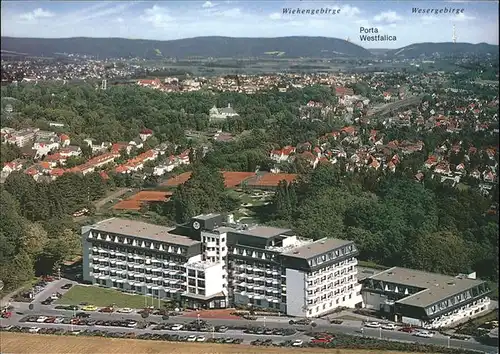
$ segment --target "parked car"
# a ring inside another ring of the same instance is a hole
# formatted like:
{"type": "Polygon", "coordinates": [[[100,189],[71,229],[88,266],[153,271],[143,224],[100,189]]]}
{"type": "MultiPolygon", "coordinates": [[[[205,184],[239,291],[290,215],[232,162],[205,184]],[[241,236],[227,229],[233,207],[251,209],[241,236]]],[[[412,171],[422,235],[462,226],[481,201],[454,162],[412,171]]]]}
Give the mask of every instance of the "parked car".
{"type": "Polygon", "coordinates": [[[190,335],[189,337],[188,335],[187,341],[190,342],[195,342],[197,338],[195,335],[190,335]]]}
{"type": "Polygon", "coordinates": [[[379,328],[381,326],[380,323],[376,322],[367,322],[366,324],[365,322],[365,327],[372,328],[379,328]]]}
{"type": "Polygon", "coordinates": [[[12,312],[10,311],[3,311],[1,315],[1,318],[8,318],[12,317],[12,312]]]}
{"type": "Polygon", "coordinates": [[[81,310],[86,311],[95,311],[99,309],[96,306],[92,305],[86,305],[81,308],[81,310]]]}
{"type": "Polygon", "coordinates": [[[301,347],[303,345],[303,341],[299,339],[295,340],[292,344],[292,346],[297,347],[301,347]]]}
{"type": "Polygon", "coordinates": [[[229,327],[225,326],[221,325],[223,326],[218,326],[214,329],[218,332],[223,333],[227,331],[229,329],[227,328],[229,327]]]}
{"type": "Polygon", "coordinates": [[[105,308],[101,308],[99,311],[99,312],[106,313],[110,313],[114,312],[114,308],[112,307],[103,307],[105,308]]]}
{"type": "Polygon", "coordinates": [[[68,283],[64,285],[60,288],[66,290],[71,288],[73,285],[74,284],[68,283]]]}
{"type": "Polygon", "coordinates": [[[207,339],[203,336],[198,336],[196,339],[197,342],[205,342],[206,340],[207,339]]]}
{"type": "Polygon", "coordinates": [[[76,317],[82,318],[86,318],[90,317],[90,314],[83,312],[78,312],[77,314],[76,312],[76,317]]]}
{"type": "Polygon", "coordinates": [[[417,331],[413,334],[416,336],[426,338],[431,338],[433,337],[433,333],[428,331],[417,331]]]}
{"type": "Polygon", "coordinates": [[[310,325],[312,322],[312,320],[308,319],[301,319],[297,320],[290,320],[289,323],[291,325],[310,325]]]}
{"type": "Polygon", "coordinates": [[[30,327],[29,329],[29,333],[38,333],[40,330],[40,328],[38,327],[30,327]]]}
{"type": "Polygon", "coordinates": [[[122,308],[117,311],[119,313],[132,313],[133,311],[133,309],[129,308],[122,308]]]}
{"type": "Polygon", "coordinates": [[[381,326],[382,329],[387,330],[394,330],[396,329],[396,325],[392,323],[383,323],[381,326]]]}
{"type": "Polygon", "coordinates": [[[404,327],[403,327],[399,329],[399,331],[407,333],[412,333],[416,331],[416,328],[408,326],[404,327]]]}
{"type": "Polygon", "coordinates": [[[170,330],[177,331],[181,330],[184,326],[181,324],[175,324],[171,326],[170,329],[170,330]]]}
{"type": "Polygon", "coordinates": [[[42,323],[49,317],[43,316],[39,316],[36,321],[36,322],[41,323],[42,323]]]}
{"type": "Polygon", "coordinates": [[[48,298],[44,300],[40,303],[43,305],[51,305],[54,300],[50,298],[48,298]]]}
{"type": "Polygon", "coordinates": [[[323,338],[313,338],[311,341],[312,344],[329,343],[331,342],[331,340],[327,338],[321,337],[323,338]]]}

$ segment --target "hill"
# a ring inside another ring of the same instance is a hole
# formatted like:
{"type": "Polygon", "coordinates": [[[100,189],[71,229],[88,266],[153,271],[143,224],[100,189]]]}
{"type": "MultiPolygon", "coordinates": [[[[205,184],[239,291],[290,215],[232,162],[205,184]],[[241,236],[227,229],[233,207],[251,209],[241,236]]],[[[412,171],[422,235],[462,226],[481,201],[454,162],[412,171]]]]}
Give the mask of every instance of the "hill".
{"type": "Polygon", "coordinates": [[[438,55],[442,57],[469,54],[484,55],[489,54],[494,55],[498,55],[499,45],[492,45],[484,43],[475,44],[467,43],[458,43],[446,42],[444,43],[418,43],[394,50],[388,51],[385,55],[390,58],[408,58],[406,59],[417,58],[423,56],[429,56],[438,55]]]}
{"type": "Polygon", "coordinates": [[[153,59],[161,57],[172,58],[207,57],[223,58],[275,57],[286,58],[311,57],[368,57],[372,54],[364,48],[341,39],[321,37],[301,37],[257,38],[206,37],[198,37],[186,39],[164,41],[150,40],[139,40],[119,38],[87,38],[83,37],[50,39],[44,38],[27,38],[1,37],[1,51],[11,51],[34,56],[54,56],[61,53],[84,54],[102,58],[125,58],[138,57],[148,59],[153,59]]]}

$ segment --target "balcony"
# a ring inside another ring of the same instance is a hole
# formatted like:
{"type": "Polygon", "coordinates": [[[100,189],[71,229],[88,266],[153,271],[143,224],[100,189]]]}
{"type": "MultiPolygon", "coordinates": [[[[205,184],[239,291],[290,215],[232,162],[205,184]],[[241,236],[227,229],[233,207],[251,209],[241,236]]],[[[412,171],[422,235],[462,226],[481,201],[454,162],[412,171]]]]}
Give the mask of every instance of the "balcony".
{"type": "Polygon", "coordinates": [[[216,257],[217,255],[217,251],[215,250],[211,251],[206,251],[205,253],[207,257],[216,257]]]}
{"type": "Polygon", "coordinates": [[[218,248],[218,247],[217,243],[212,241],[213,242],[206,242],[205,244],[207,248],[218,248]]]}

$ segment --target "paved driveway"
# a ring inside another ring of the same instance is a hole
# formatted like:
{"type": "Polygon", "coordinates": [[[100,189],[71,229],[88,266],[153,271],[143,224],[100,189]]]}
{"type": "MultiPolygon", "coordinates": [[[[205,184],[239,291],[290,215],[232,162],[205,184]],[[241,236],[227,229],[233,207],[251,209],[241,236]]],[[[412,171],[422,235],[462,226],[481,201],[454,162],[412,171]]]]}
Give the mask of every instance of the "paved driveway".
{"type": "MultiPolygon", "coordinates": [[[[489,353],[493,352],[497,352],[497,348],[481,344],[472,340],[466,341],[451,339],[438,333],[432,338],[424,338],[413,336],[409,333],[368,328],[364,328],[363,336],[403,342],[415,342],[425,344],[429,344],[476,350],[489,353]]],[[[0,321],[3,326],[9,324],[14,325],[29,326],[32,324],[26,323],[20,323],[19,320],[27,315],[65,316],[70,317],[73,311],[57,310],[52,305],[46,306],[37,303],[31,312],[28,308],[29,304],[23,303],[15,303],[16,310],[24,314],[21,315],[16,313],[12,318],[0,321]]],[[[362,336],[360,332],[360,326],[351,324],[350,322],[341,325],[325,324],[318,324],[314,329],[310,326],[292,326],[295,328],[307,331],[313,331],[317,332],[326,331],[334,333],[339,333],[357,336],[362,336]]],[[[207,319],[210,324],[215,325],[237,326],[250,327],[264,326],[263,321],[250,321],[241,319],[237,320],[211,319],[207,319]]],[[[109,320],[132,319],[139,321],[144,320],[137,314],[106,314],[95,312],[91,314],[91,318],[95,320],[109,320]]],[[[194,320],[190,317],[172,317],[167,321],[162,321],[161,316],[155,316],[153,315],[148,318],[149,321],[169,323],[174,324],[174,323],[185,324],[194,320]]],[[[273,318],[266,319],[265,326],[271,328],[291,328],[287,321],[273,321],[273,318]]],[[[157,332],[150,329],[143,330],[105,327],[102,328],[116,332],[123,332],[130,331],[138,333],[150,333],[157,332]]],[[[261,336],[249,335],[238,332],[249,341],[259,338],[271,338],[273,336],[261,336]]],[[[36,326],[56,326],[67,329],[70,325],[36,324],[36,326]]],[[[293,337],[277,337],[281,340],[303,338],[298,334],[293,337]]],[[[198,334],[184,331],[182,332],[175,332],[183,335],[198,334]]],[[[88,328],[85,326],[75,326],[83,329],[88,328]]],[[[171,333],[168,331],[159,331],[159,333],[171,333]]],[[[199,335],[204,335],[208,337],[208,333],[202,333],[199,335]]]]}

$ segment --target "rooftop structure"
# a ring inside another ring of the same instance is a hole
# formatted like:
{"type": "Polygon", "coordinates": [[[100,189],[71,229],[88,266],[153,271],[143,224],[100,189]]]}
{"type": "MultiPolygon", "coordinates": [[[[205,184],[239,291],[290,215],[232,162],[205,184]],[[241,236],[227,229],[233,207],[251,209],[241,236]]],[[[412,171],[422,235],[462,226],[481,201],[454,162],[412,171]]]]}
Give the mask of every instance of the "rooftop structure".
{"type": "Polygon", "coordinates": [[[132,220],[117,218],[112,218],[100,222],[90,227],[94,230],[138,238],[139,238],[186,246],[191,246],[200,243],[185,236],[181,236],[171,233],[174,229],[163,226],[132,220]]]}
{"type": "Polygon", "coordinates": [[[353,243],[353,242],[348,240],[334,239],[325,238],[308,244],[303,245],[297,248],[284,252],[284,255],[296,258],[309,259],[314,257],[353,243]]]}
{"type": "Polygon", "coordinates": [[[421,288],[422,290],[412,295],[406,297],[398,301],[398,303],[422,307],[426,307],[433,304],[442,299],[447,298],[460,293],[484,283],[482,280],[471,279],[464,276],[456,277],[440,274],[398,267],[393,267],[372,276],[371,279],[403,285],[421,288]]]}

